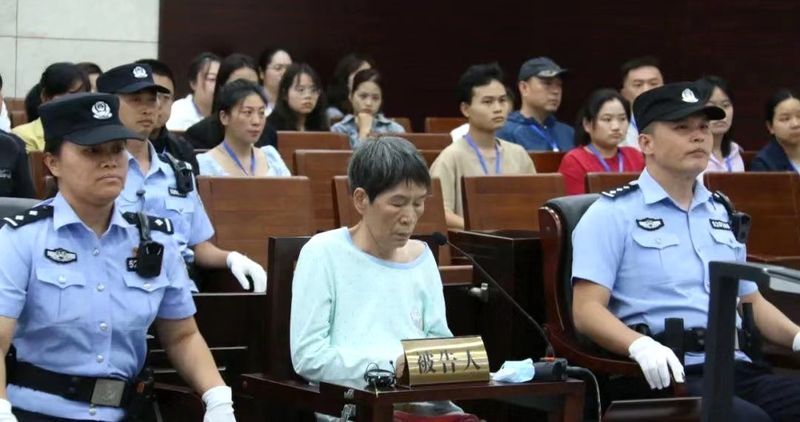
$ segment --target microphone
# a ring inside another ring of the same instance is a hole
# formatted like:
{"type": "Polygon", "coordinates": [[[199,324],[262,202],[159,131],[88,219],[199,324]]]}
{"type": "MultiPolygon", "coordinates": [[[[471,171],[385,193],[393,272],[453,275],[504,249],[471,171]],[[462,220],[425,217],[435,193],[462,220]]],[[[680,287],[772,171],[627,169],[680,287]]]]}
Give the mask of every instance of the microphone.
{"type": "MultiPolygon", "coordinates": [[[[502,287],[472,256],[448,240],[446,236],[439,232],[432,232],[432,239],[440,246],[448,245],[465,256],[468,260],[490,284],[498,290],[507,302],[511,303],[516,310],[534,327],[546,344],[545,360],[555,358],[554,350],[544,330],[541,326],[530,314],[526,312],[520,304],[508,293],[502,287]]],[[[486,290],[483,285],[475,294],[479,296],[487,295],[486,290]]]]}

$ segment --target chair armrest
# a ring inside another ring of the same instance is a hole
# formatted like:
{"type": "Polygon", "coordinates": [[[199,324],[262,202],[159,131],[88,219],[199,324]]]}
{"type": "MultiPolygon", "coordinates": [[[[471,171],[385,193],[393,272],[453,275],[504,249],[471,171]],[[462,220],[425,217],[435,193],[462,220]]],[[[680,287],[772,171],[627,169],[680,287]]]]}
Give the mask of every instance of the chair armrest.
{"type": "Polygon", "coordinates": [[[154,392],[163,420],[177,420],[198,421],[203,419],[205,408],[201,398],[190,388],[183,386],[178,386],[169,384],[155,383],[154,388],[154,392]]]}
{"type": "Polygon", "coordinates": [[[303,381],[272,378],[266,374],[245,374],[240,376],[241,386],[242,391],[257,400],[262,400],[292,407],[331,415],[340,414],[345,403],[344,397],[334,397],[330,395],[321,394],[318,386],[311,385],[303,381]]]}
{"type": "Polygon", "coordinates": [[[566,358],[572,365],[584,367],[598,374],[605,375],[640,376],[641,371],[638,365],[633,361],[622,356],[614,357],[603,357],[592,354],[586,351],[565,333],[549,329],[549,338],[558,356],[566,358]]]}
{"type": "Polygon", "coordinates": [[[782,266],[794,269],[800,269],[800,256],[782,256],[758,254],[748,254],[747,259],[748,261],[767,264],[782,266]]]}
{"type": "Polygon", "coordinates": [[[472,285],[474,278],[472,265],[448,265],[446,266],[439,266],[439,271],[444,285],[452,286],[455,285],[472,285]]]}

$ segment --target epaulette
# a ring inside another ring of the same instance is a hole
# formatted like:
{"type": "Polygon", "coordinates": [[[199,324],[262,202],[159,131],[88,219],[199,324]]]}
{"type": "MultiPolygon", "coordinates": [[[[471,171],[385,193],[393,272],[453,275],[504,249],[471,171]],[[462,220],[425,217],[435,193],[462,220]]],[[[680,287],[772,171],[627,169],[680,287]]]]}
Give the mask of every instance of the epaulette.
{"type": "MultiPolygon", "coordinates": [[[[173,234],[173,224],[169,218],[150,216],[152,215],[147,215],[148,220],[149,224],[151,230],[159,231],[168,234],[173,234]]],[[[124,212],[123,215],[124,219],[129,223],[139,227],[139,221],[137,213],[133,212],[124,212]]]]}
{"type": "Polygon", "coordinates": [[[621,186],[610,190],[601,192],[602,195],[609,198],[614,199],[635,191],[639,188],[638,181],[632,181],[627,184],[621,186]]]}
{"type": "Polygon", "coordinates": [[[9,226],[14,229],[18,228],[33,222],[52,217],[53,213],[53,207],[50,205],[40,205],[13,216],[3,218],[2,223],[9,226]]]}

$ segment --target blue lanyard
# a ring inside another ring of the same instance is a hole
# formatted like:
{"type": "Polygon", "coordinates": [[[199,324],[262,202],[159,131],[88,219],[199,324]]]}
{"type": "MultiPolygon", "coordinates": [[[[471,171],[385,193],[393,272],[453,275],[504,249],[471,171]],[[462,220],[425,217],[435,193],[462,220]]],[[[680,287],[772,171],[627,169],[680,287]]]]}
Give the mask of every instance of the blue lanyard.
{"type": "Polygon", "coordinates": [[[546,132],[535,124],[530,124],[529,127],[537,134],[543,138],[549,143],[551,150],[555,152],[559,152],[560,150],[556,141],[546,132]]]}
{"type": "MultiPolygon", "coordinates": [[[[489,175],[488,169],[485,161],[479,149],[469,134],[465,134],[464,137],[477,156],[484,173],[484,174],[489,175]]],[[[495,160],[495,175],[500,174],[501,160],[501,155],[496,141],[494,145],[496,155],[495,160]]]]}
{"type": "Polygon", "coordinates": [[[255,173],[255,165],[254,150],[251,146],[251,155],[250,172],[248,173],[244,168],[238,158],[229,146],[227,140],[223,140],[222,144],[225,150],[231,158],[242,171],[246,175],[253,176],[255,173]]]}
{"type": "MultiPolygon", "coordinates": [[[[606,172],[612,172],[608,164],[602,156],[594,145],[590,143],[588,146],[589,149],[598,160],[606,172]]],[[[623,156],[620,149],[618,149],[617,154],[618,168],[618,172],[620,173],[624,172],[624,167],[623,156]]]]}

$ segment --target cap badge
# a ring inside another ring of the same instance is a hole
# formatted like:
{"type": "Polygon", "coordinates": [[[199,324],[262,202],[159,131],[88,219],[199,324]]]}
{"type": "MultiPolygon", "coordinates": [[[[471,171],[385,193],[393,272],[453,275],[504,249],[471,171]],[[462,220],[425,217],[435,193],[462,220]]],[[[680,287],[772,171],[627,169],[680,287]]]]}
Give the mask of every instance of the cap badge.
{"type": "Polygon", "coordinates": [[[548,78],[556,76],[559,72],[557,70],[549,69],[545,69],[547,70],[543,70],[538,73],[537,77],[541,77],[548,78]]]}
{"type": "Polygon", "coordinates": [[[104,120],[108,119],[112,117],[111,109],[107,103],[102,101],[97,101],[92,107],[92,113],[94,118],[98,120],[104,120]]]}
{"type": "Polygon", "coordinates": [[[687,88],[682,93],[682,101],[688,103],[696,103],[699,101],[691,89],[687,88]]]}
{"type": "Polygon", "coordinates": [[[136,66],[133,70],[132,72],[134,77],[139,78],[144,78],[148,77],[147,72],[144,68],[140,66],[136,66]]]}

